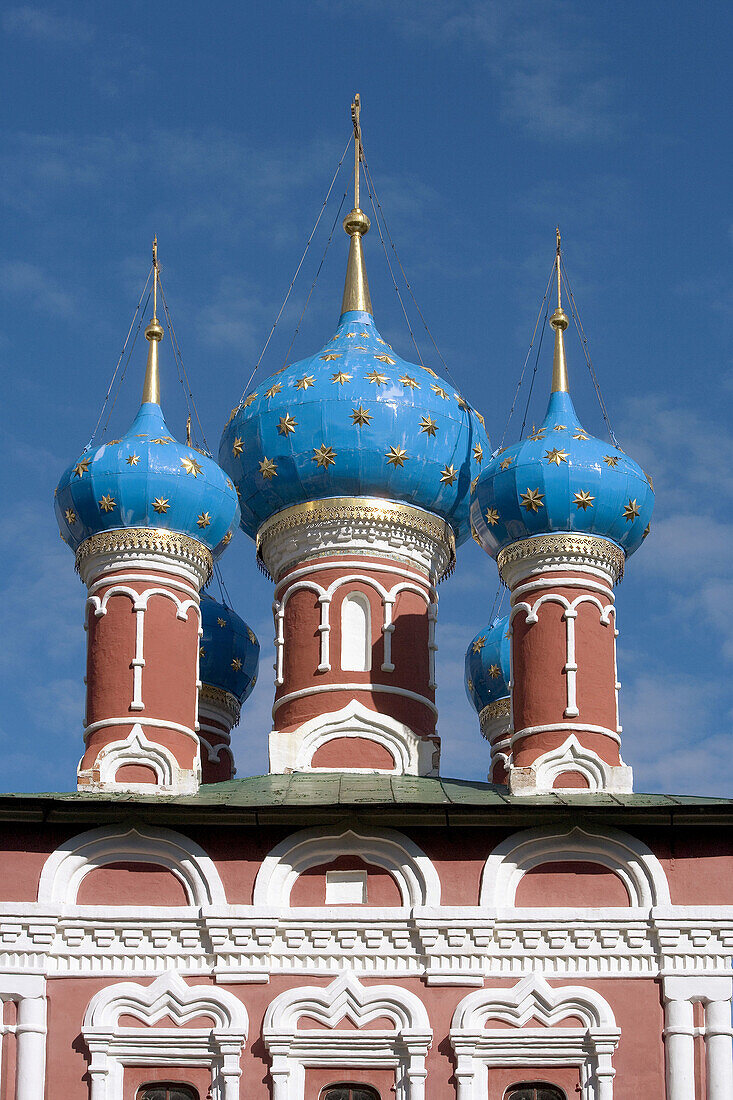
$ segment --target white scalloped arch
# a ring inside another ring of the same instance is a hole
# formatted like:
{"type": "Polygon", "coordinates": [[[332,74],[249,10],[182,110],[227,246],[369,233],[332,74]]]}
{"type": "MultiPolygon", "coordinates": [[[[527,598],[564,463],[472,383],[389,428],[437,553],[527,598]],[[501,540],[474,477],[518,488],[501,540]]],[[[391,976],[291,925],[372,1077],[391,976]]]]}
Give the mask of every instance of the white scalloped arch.
{"type": "Polygon", "coordinates": [[[657,858],[646,844],[624,831],[610,827],[598,832],[576,828],[561,831],[551,827],[524,830],[510,835],[496,847],[487,860],[482,875],[479,904],[488,909],[505,909],[514,907],[517,888],[523,875],[530,870],[547,862],[589,862],[599,864],[616,874],[626,886],[632,907],[646,908],[670,904],[669,886],[663,869],[657,858]]]}
{"type": "Polygon", "coordinates": [[[48,857],[41,873],[38,892],[38,903],[59,906],[75,904],[80,884],[91,871],[107,864],[121,862],[148,863],[169,869],[183,885],[190,905],[196,906],[227,905],[224,888],[214,863],[199,845],[183,834],[165,828],[106,826],[79,834],[68,839],[48,857]]]}
{"type": "Polygon", "coordinates": [[[411,839],[396,830],[377,830],[364,835],[348,828],[338,831],[329,826],[299,831],[286,838],[273,849],[262,863],[255,882],[253,901],[255,906],[288,907],[292,888],[297,878],[309,868],[329,863],[343,855],[352,855],[387,871],[395,880],[400,890],[403,907],[440,906],[440,879],[430,859],[411,839]]]}

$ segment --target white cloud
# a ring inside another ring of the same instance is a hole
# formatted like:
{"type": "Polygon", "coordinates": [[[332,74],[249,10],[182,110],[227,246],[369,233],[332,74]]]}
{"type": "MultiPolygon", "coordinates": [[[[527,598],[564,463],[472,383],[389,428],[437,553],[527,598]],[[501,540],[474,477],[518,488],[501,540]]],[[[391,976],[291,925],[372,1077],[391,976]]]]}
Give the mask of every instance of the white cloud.
{"type": "Polygon", "coordinates": [[[86,23],[72,16],[60,15],[45,8],[28,5],[7,8],[3,16],[3,26],[6,32],[46,45],[57,46],[82,46],[88,44],[94,37],[92,28],[86,23]]]}
{"type": "Polygon", "coordinates": [[[40,266],[24,261],[10,261],[0,262],[0,290],[6,297],[22,299],[24,308],[28,310],[38,310],[52,316],[66,318],[73,315],[76,309],[73,296],[45,271],[40,266]]]}

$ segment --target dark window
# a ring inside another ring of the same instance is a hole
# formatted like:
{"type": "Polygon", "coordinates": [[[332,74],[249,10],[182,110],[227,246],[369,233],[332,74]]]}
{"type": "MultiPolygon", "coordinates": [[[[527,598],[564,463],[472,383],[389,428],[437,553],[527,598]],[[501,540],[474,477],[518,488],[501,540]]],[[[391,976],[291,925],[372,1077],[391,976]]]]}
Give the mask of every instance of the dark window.
{"type": "Polygon", "coordinates": [[[191,1086],[174,1082],[160,1082],[144,1086],[138,1091],[136,1100],[199,1100],[199,1092],[191,1086]]]}
{"type": "Polygon", "coordinates": [[[505,1095],[505,1100],[566,1100],[564,1092],[555,1086],[539,1082],[528,1082],[510,1086],[505,1095]]]}
{"type": "Polygon", "coordinates": [[[344,1083],[328,1086],[321,1094],[320,1100],[380,1100],[378,1092],[369,1086],[356,1084],[344,1083]]]}

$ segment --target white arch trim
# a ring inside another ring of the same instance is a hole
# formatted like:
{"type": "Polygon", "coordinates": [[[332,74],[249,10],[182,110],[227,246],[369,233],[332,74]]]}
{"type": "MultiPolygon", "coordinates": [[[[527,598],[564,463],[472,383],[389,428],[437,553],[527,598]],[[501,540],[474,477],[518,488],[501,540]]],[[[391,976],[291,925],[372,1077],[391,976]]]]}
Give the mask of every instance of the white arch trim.
{"type": "Polygon", "coordinates": [[[98,769],[99,777],[89,784],[87,789],[121,790],[139,793],[151,793],[152,787],[150,783],[132,782],[117,779],[118,770],[126,765],[141,765],[151,768],[155,774],[157,793],[185,794],[197,792],[200,781],[200,762],[197,757],[192,770],[181,768],[173,752],[164,746],[147,739],[141,724],[137,721],[126,738],[107,744],[100,749],[95,761],[94,770],[98,769]]]}
{"type": "Polygon", "coordinates": [[[395,762],[392,769],[341,769],[355,772],[364,771],[388,774],[434,775],[433,758],[435,743],[418,737],[410,727],[392,718],[369,709],[355,698],[339,711],[318,715],[304,723],[295,731],[283,733],[274,729],[270,735],[270,772],[283,773],[290,770],[303,771],[321,771],[311,765],[312,759],[319,748],[330,741],[340,738],[363,738],[380,744],[391,754],[395,762]]]}
{"type": "Polygon", "coordinates": [[[551,987],[540,975],[529,974],[512,988],[481,989],[465,997],[456,1008],[451,1025],[450,1040],[457,1057],[456,1071],[458,1100],[485,1100],[488,1090],[488,1067],[495,1066],[527,1067],[554,1065],[576,1065],[580,1067],[582,1100],[612,1100],[614,1070],[611,1060],[621,1034],[609,1005],[596,990],[580,986],[551,987]],[[567,1017],[578,1018],[580,1026],[557,1027],[567,1017]],[[493,1019],[509,1026],[501,1029],[486,1028],[487,1022],[493,1019]],[[527,1028],[526,1022],[537,1019],[544,1026],[527,1028]]]}
{"type": "Polygon", "coordinates": [[[248,1034],[248,1019],[245,1007],[234,995],[215,986],[188,986],[177,971],[167,971],[147,987],[131,982],[112,985],[98,992],[89,1002],[82,1026],[82,1034],[90,1052],[91,1100],[122,1100],[124,1068],[128,1064],[162,1066],[187,1064],[209,1066],[212,1074],[212,1097],[216,1100],[239,1100],[240,1057],[248,1034]],[[210,1018],[213,1026],[201,1028],[182,1028],[190,1021],[201,1016],[210,1018]],[[125,1014],[140,1020],[142,1027],[120,1027],[119,1020],[125,1014]],[[176,1027],[150,1029],[165,1016],[172,1018],[176,1027]]]}
{"type": "Polygon", "coordinates": [[[546,827],[520,831],[509,836],[496,847],[487,860],[482,875],[479,905],[494,910],[506,910],[514,907],[517,888],[522,877],[530,870],[547,862],[588,862],[600,864],[618,875],[626,886],[632,907],[645,908],[670,904],[669,888],[664,871],[656,856],[644,843],[626,832],[610,827],[598,832],[576,828],[564,831],[546,827]]]}
{"type": "Polygon", "coordinates": [[[396,985],[363,986],[353,971],[346,971],[325,987],[303,987],[283,992],[267,1008],[263,1026],[263,1039],[270,1055],[274,1100],[304,1100],[305,1067],[311,1065],[349,1068],[354,1065],[394,1068],[395,1072],[395,1100],[425,1100],[425,1060],[432,1038],[427,1011],[416,995],[396,985]],[[371,1029],[364,1033],[338,1030],[333,1026],[346,1017],[357,1028],[384,1016],[393,1026],[388,1029],[371,1029]],[[321,1025],[320,1029],[297,1030],[301,1016],[311,1017],[321,1025]]]}
{"type": "Polygon", "coordinates": [[[80,883],[94,869],[115,862],[140,862],[158,865],[169,869],[183,885],[190,905],[201,907],[227,904],[224,888],[214,863],[199,845],[181,833],[164,828],[107,826],[79,834],[66,841],[49,856],[41,872],[37,902],[51,906],[75,905],[80,883]]]}
{"type": "Polygon", "coordinates": [[[582,745],[573,733],[562,745],[542,755],[527,769],[517,769],[521,771],[532,771],[532,784],[527,793],[536,794],[543,794],[553,790],[557,777],[567,771],[579,773],[586,779],[590,792],[612,791],[627,792],[632,791],[632,769],[626,765],[611,765],[604,761],[598,754],[582,745]]]}
{"type": "Polygon", "coordinates": [[[405,835],[395,830],[378,830],[365,835],[347,828],[339,832],[328,826],[296,832],[279,843],[264,860],[256,877],[253,898],[254,906],[288,908],[292,888],[297,878],[309,868],[329,863],[343,855],[352,855],[387,871],[396,881],[400,891],[403,907],[440,906],[440,880],[435,867],[423,851],[405,835]]]}

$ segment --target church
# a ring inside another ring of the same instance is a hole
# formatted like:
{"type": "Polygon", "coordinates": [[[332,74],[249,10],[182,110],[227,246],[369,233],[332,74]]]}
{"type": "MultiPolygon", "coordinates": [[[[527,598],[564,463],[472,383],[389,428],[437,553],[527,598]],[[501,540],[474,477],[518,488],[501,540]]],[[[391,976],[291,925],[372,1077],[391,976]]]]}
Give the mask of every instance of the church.
{"type": "Polygon", "coordinates": [[[355,206],[342,222],[349,241],[343,298],[335,332],[316,352],[251,385],[228,418],[217,457],[172,436],[163,414],[165,362],[155,247],[142,402],[128,430],[74,454],[54,494],[56,519],[86,592],[78,600],[87,636],[86,707],[75,792],[0,796],[1,1100],[637,1100],[732,1100],[731,1011],[733,947],[733,800],[636,793],[620,720],[615,590],[636,551],[653,553],[653,481],[621,447],[585,432],[573,405],[565,344],[564,276],[558,235],[551,334],[555,350],[539,367],[548,402],[543,423],[508,447],[492,448],[483,418],[445,377],[404,359],[379,335],[363,251],[370,220],[360,207],[361,133],[358,98],[353,105],[355,206]],[[486,754],[487,783],[442,776],[435,690],[439,669],[438,585],[459,567],[458,550],[470,536],[495,560],[509,610],[466,637],[465,688],[477,712],[476,749],[486,754]],[[239,613],[207,592],[214,568],[239,528],[252,540],[259,565],[272,582],[274,645],[272,729],[247,732],[269,740],[269,775],[247,777],[247,760],[234,760],[231,735],[258,675],[259,641],[239,613]]]}

